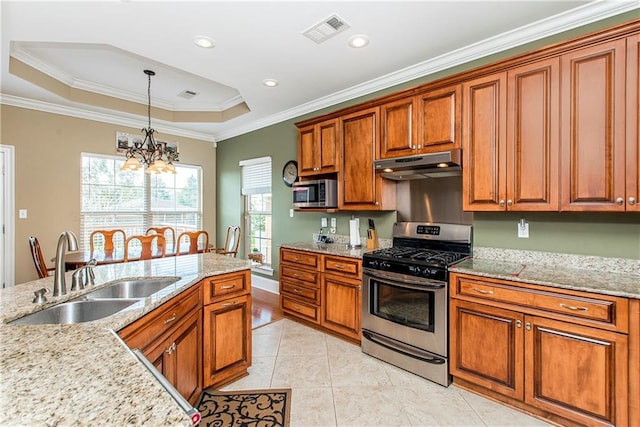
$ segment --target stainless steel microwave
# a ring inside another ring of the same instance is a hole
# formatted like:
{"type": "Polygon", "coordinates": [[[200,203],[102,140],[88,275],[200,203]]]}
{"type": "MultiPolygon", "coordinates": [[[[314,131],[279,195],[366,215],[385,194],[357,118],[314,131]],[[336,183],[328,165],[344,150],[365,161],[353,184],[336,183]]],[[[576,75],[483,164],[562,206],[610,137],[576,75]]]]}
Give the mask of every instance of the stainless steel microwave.
{"type": "Polygon", "coordinates": [[[337,181],[330,179],[323,179],[321,180],[295,182],[292,187],[293,193],[293,202],[294,208],[337,208],[337,181]]]}

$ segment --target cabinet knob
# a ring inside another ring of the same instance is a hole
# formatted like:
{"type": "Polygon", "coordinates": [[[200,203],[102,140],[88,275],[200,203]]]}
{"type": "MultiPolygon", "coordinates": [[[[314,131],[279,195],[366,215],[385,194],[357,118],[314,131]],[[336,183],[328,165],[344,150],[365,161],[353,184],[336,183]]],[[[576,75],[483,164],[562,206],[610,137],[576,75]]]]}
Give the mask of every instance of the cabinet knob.
{"type": "Polygon", "coordinates": [[[631,205],[635,205],[636,201],[634,197],[629,197],[628,200],[628,204],[631,205]]]}
{"type": "Polygon", "coordinates": [[[522,323],[521,320],[517,320],[516,322],[516,326],[517,328],[521,328],[522,327],[522,323]]]}
{"type": "Polygon", "coordinates": [[[166,353],[171,354],[175,351],[176,347],[176,345],[174,341],[166,350],[166,353]]]}
{"type": "Polygon", "coordinates": [[[618,205],[622,205],[624,203],[624,199],[622,197],[618,197],[615,202],[618,205]]]}
{"type": "Polygon", "coordinates": [[[505,202],[504,200],[500,200],[499,202],[499,206],[503,207],[505,206],[505,202]]]}
{"type": "Polygon", "coordinates": [[[512,200],[510,199],[508,199],[507,202],[507,206],[512,206],[513,204],[512,200]]]}
{"type": "Polygon", "coordinates": [[[526,322],[525,326],[526,330],[531,330],[531,326],[530,322],[526,322]]]}

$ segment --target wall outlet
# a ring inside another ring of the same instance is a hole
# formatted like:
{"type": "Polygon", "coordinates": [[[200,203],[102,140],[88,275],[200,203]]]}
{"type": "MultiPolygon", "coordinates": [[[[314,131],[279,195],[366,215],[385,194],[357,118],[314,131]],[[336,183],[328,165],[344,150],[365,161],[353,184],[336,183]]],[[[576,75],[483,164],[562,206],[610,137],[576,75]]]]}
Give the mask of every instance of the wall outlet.
{"type": "Polygon", "coordinates": [[[19,219],[27,219],[28,217],[28,213],[27,209],[19,209],[19,219]]]}
{"type": "Polygon", "coordinates": [[[290,209],[289,214],[289,215],[292,219],[294,216],[294,209],[290,209]]]}
{"type": "Polygon", "coordinates": [[[529,238],[529,225],[523,218],[517,225],[517,232],[518,238],[529,238]]]}
{"type": "Polygon", "coordinates": [[[330,232],[333,234],[335,234],[337,229],[337,222],[336,218],[331,218],[330,224],[331,224],[330,228],[330,232]]]}
{"type": "Polygon", "coordinates": [[[324,228],[328,227],[328,223],[327,218],[321,218],[321,227],[326,227],[324,228]]]}

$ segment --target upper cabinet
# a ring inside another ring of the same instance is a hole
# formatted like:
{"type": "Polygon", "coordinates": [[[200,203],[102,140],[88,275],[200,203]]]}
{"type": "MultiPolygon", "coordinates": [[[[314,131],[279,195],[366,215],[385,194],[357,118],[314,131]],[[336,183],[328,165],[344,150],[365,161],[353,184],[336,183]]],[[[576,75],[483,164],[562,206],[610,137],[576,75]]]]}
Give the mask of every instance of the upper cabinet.
{"type": "Polygon", "coordinates": [[[374,166],[375,151],[380,133],[379,123],[380,107],[374,107],[340,117],[339,121],[342,141],[342,164],[338,187],[339,209],[346,210],[394,210],[396,205],[395,194],[395,183],[383,179],[375,173],[374,166]]]}
{"type": "Polygon", "coordinates": [[[581,49],[562,55],[561,97],[562,101],[561,110],[562,189],[561,210],[574,211],[624,211],[626,207],[625,172],[625,127],[626,43],[624,38],[581,49]]]}
{"type": "Polygon", "coordinates": [[[298,172],[300,176],[310,176],[328,173],[333,173],[337,172],[339,161],[339,145],[338,126],[336,118],[312,125],[299,129],[298,140],[298,172]]]}
{"type": "Polygon", "coordinates": [[[428,91],[418,95],[387,103],[381,106],[381,133],[379,153],[377,158],[390,158],[450,150],[461,146],[461,116],[462,112],[461,95],[461,85],[457,84],[452,86],[428,91]]]}

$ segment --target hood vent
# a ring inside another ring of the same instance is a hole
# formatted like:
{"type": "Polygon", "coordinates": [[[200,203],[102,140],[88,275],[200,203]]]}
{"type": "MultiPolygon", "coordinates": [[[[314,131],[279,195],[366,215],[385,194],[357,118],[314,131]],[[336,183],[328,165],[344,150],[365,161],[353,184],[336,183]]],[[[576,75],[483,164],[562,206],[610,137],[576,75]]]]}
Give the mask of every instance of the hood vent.
{"type": "Polygon", "coordinates": [[[337,14],[334,14],[330,16],[312,26],[303,32],[304,35],[319,44],[327,40],[337,34],[351,27],[349,24],[337,14]]]}
{"type": "Polygon", "coordinates": [[[455,149],[455,150],[396,158],[377,160],[374,163],[375,171],[385,178],[395,180],[406,180],[447,177],[461,175],[461,149],[455,149]]]}

